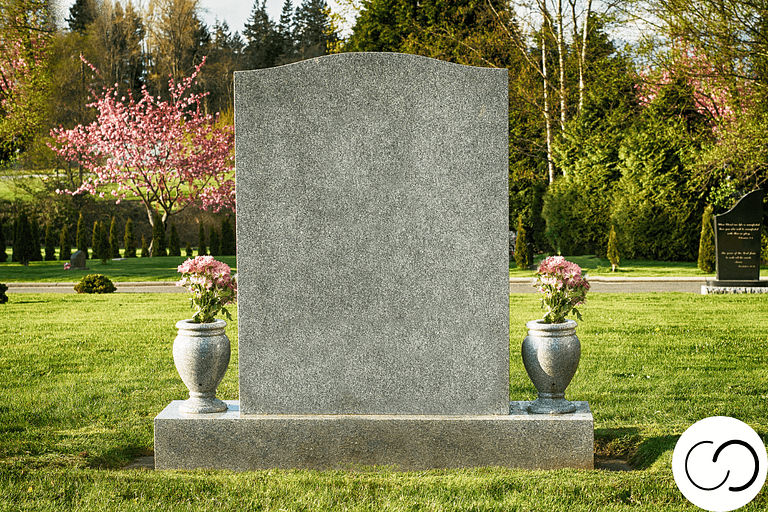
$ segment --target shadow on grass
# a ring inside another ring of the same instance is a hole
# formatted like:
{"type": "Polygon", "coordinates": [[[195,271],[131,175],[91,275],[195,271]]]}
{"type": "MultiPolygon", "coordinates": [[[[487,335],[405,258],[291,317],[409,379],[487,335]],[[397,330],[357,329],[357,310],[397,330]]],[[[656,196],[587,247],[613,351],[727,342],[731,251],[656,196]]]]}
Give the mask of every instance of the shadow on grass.
{"type": "Polygon", "coordinates": [[[673,451],[680,435],[665,435],[661,436],[651,437],[642,441],[638,446],[635,454],[630,461],[633,467],[637,469],[646,469],[653,465],[662,454],[669,451],[673,451]]]}
{"type": "Polygon", "coordinates": [[[87,453],[80,455],[86,455],[88,459],[87,467],[94,469],[119,469],[131,462],[140,457],[150,456],[154,454],[153,449],[136,443],[115,447],[99,454],[89,456],[87,453]]]}
{"type": "Polygon", "coordinates": [[[680,435],[666,435],[644,438],[640,429],[632,427],[632,428],[595,429],[595,456],[599,458],[620,460],[625,461],[634,469],[641,470],[651,467],[665,452],[673,450],[680,435]]]}

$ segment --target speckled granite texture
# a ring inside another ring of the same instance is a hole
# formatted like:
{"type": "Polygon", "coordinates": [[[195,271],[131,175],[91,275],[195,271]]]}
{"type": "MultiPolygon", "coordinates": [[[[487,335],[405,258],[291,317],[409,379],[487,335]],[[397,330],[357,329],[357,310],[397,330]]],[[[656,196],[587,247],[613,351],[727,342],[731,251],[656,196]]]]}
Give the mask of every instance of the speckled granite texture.
{"type": "Polygon", "coordinates": [[[531,469],[593,468],[593,418],[587,402],[576,402],[577,412],[567,415],[531,415],[524,410],[530,402],[513,402],[508,404],[511,414],[496,416],[454,416],[324,415],[241,415],[237,401],[228,401],[229,411],[220,414],[192,415],[178,413],[180,401],[173,401],[155,420],[155,469],[218,468],[238,471],[273,468],[346,469],[362,466],[385,465],[401,470],[495,466],[531,469]]]}
{"type": "Polygon", "coordinates": [[[476,415],[506,414],[508,403],[508,70],[467,67],[406,54],[352,53],[324,57],[271,69],[235,73],[240,404],[245,414],[427,414],[476,415]]]}

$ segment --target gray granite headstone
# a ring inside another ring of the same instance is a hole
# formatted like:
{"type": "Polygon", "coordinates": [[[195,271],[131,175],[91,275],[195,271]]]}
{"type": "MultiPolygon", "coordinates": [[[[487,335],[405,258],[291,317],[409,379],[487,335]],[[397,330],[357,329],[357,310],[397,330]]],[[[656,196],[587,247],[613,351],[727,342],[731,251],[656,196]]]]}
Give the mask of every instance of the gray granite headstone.
{"type": "Polygon", "coordinates": [[[324,57],[282,67],[235,73],[240,414],[509,414],[508,263],[508,140],[507,69],[473,68],[406,54],[351,53],[324,57]]]}
{"type": "Polygon", "coordinates": [[[86,255],[83,250],[79,250],[72,254],[70,261],[70,265],[72,269],[84,269],[86,266],[86,255]]]}
{"type": "Polygon", "coordinates": [[[763,190],[757,190],[742,197],[728,212],[714,217],[715,231],[717,282],[737,281],[759,281],[760,267],[761,235],[761,228],[763,216],[763,190]]]}

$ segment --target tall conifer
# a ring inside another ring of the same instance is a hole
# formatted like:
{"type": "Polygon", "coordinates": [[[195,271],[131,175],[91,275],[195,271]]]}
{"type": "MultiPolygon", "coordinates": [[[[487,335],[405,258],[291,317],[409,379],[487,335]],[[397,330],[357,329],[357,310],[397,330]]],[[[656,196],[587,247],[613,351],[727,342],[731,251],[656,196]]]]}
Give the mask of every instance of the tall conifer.
{"type": "Polygon", "coordinates": [[[60,233],[59,244],[60,249],[59,254],[59,261],[69,261],[71,258],[71,242],[70,244],[68,229],[66,223],[65,223],[62,228],[60,233]]]}
{"type": "Polygon", "coordinates": [[[124,258],[131,258],[136,257],[136,244],[134,236],[133,225],[133,221],[129,218],[126,222],[125,228],[124,241],[124,258]]]}
{"type": "Polygon", "coordinates": [[[77,249],[84,252],[86,259],[89,257],[88,253],[88,249],[87,236],[84,218],[81,211],[78,221],[77,225],[76,238],[76,245],[77,249]]]}
{"type": "Polygon", "coordinates": [[[715,243],[714,234],[714,224],[713,207],[709,204],[705,209],[702,218],[702,225],[699,248],[698,261],[698,268],[706,273],[713,273],[716,269],[715,243]]]}

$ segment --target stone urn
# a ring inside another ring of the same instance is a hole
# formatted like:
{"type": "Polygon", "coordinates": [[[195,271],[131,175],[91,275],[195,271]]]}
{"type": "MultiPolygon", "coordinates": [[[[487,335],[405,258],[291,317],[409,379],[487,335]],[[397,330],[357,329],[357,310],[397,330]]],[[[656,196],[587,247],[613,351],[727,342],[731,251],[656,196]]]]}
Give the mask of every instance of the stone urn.
{"type": "Polygon", "coordinates": [[[529,321],[526,325],[529,334],[524,338],[522,346],[522,357],[525,368],[538,393],[538,398],[528,406],[529,412],[537,414],[565,414],[575,412],[576,406],[565,399],[564,391],[571,381],[578,367],[580,356],[580,343],[575,331],[577,325],[575,321],[569,319],[564,322],[548,324],[540,320],[529,321]]]}
{"type": "Polygon", "coordinates": [[[176,322],[178,333],[173,346],[173,355],[176,368],[182,380],[189,390],[190,398],[182,403],[179,410],[185,413],[213,413],[227,411],[227,405],[215,396],[217,388],[226,373],[230,359],[230,342],[225,333],[226,321],[218,319],[210,323],[194,323],[189,319],[176,322]]]}

